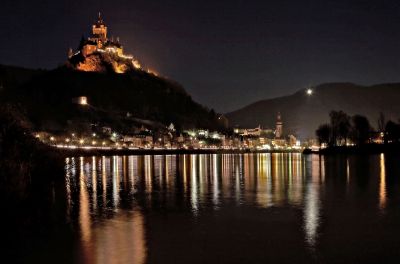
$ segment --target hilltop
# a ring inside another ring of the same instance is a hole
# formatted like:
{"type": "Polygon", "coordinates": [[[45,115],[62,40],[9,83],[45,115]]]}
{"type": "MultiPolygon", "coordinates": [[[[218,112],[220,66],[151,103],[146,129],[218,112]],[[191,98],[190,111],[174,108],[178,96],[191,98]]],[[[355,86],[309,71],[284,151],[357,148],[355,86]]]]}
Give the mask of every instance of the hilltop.
{"type": "Polygon", "coordinates": [[[119,38],[116,39],[108,37],[109,30],[99,12],[98,18],[92,26],[92,30],[90,36],[86,39],[83,35],[79,44],[78,49],[74,51],[71,48],[68,53],[68,59],[66,66],[75,70],[91,72],[105,72],[122,73],[131,72],[137,70],[143,70],[141,64],[131,55],[126,54],[123,46],[120,42],[119,38]]]}
{"type": "Polygon", "coordinates": [[[90,131],[93,126],[108,127],[129,133],[141,126],[157,130],[164,128],[172,122],[177,129],[202,128],[216,129],[220,128],[216,114],[194,101],[181,85],[172,80],[161,77],[149,70],[144,69],[138,61],[131,55],[126,54],[123,46],[118,38],[108,37],[109,30],[100,13],[92,26],[90,36],[86,38],[83,35],[77,50],[69,49],[68,58],[64,65],[53,70],[32,70],[9,66],[0,66],[0,89],[1,101],[20,104],[38,130],[53,131],[60,131],[68,129],[90,131]],[[88,99],[88,104],[80,105],[75,102],[78,97],[88,99]]]}
{"type": "Polygon", "coordinates": [[[227,114],[226,115],[233,126],[237,125],[243,127],[254,127],[260,125],[267,127],[273,127],[275,123],[276,113],[281,112],[284,125],[284,129],[285,133],[292,133],[304,139],[310,137],[314,137],[316,128],[321,124],[328,122],[330,110],[342,110],[351,115],[358,114],[362,114],[369,118],[371,125],[376,126],[377,120],[380,112],[384,113],[387,119],[391,119],[397,121],[400,117],[400,83],[384,84],[380,84],[369,86],[364,86],[351,83],[327,83],[314,87],[312,95],[307,95],[306,90],[302,89],[292,95],[259,101],[227,114]]]}

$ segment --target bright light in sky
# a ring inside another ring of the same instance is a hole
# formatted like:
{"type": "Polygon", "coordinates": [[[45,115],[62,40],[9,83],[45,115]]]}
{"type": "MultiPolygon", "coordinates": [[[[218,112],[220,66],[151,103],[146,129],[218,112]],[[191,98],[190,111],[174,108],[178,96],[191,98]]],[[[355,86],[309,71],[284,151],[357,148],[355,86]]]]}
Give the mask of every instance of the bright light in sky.
{"type": "Polygon", "coordinates": [[[307,95],[312,95],[313,94],[313,90],[309,88],[309,89],[306,90],[307,95]]]}

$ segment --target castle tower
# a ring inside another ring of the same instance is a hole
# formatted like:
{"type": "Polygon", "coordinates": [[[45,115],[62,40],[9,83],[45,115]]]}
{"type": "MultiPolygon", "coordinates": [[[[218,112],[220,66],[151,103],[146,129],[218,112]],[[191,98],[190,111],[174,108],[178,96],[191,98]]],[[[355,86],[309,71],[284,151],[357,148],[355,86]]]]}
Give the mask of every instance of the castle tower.
{"type": "Polygon", "coordinates": [[[283,123],[281,119],[281,115],[279,111],[277,115],[276,127],[275,134],[275,138],[279,139],[280,138],[283,136],[283,123]]]}
{"type": "Polygon", "coordinates": [[[99,41],[103,43],[107,42],[107,27],[104,22],[101,16],[101,13],[99,12],[97,21],[92,27],[92,31],[93,39],[96,39],[99,43],[99,41]]]}

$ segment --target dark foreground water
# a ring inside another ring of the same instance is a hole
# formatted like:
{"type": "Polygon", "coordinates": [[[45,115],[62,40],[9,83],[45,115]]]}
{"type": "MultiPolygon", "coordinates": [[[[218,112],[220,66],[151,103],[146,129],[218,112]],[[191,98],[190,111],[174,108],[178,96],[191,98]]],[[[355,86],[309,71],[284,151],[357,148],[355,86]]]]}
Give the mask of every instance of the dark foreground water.
{"type": "Polygon", "coordinates": [[[285,154],[225,154],[218,155],[117,156],[109,157],[67,158],[65,162],[65,191],[60,193],[55,190],[48,211],[57,212],[57,218],[50,212],[46,221],[28,226],[47,231],[30,232],[20,247],[15,241],[12,249],[14,260],[29,263],[274,263],[400,263],[400,157],[386,155],[321,157],[317,155],[285,154]]]}

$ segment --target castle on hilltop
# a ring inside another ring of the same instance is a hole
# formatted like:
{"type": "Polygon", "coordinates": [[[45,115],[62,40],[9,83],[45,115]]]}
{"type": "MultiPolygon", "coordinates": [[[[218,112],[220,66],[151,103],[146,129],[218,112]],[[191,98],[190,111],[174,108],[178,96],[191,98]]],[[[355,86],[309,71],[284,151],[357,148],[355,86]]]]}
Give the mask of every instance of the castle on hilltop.
{"type": "Polygon", "coordinates": [[[113,39],[109,40],[107,36],[107,27],[104,22],[101,16],[101,13],[99,13],[97,22],[92,25],[92,35],[87,40],[83,40],[80,45],[80,50],[85,57],[91,54],[96,51],[103,51],[116,52],[119,56],[123,55],[123,48],[119,41],[118,37],[116,42],[113,39]]]}
{"type": "Polygon", "coordinates": [[[141,66],[139,62],[133,58],[133,56],[124,54],[123,46],[121,44],[118,37],[115,41],[114,38],[108,39],[108,29],[102,17],[100,11],[97,20],[92,26],[91,36],[87,38],[82,37],[78,49],[75,53],[70,48],[68,55],[69,62],[78,70],[85,71],[104,71],[104,64],[108,64],[115,72],[120,73],[125,72],[131,68],[136,69],[141,69],[141,66]],[[102,61],[97,58],[92,58],[93,55],[104,55],[102,61]]]}

